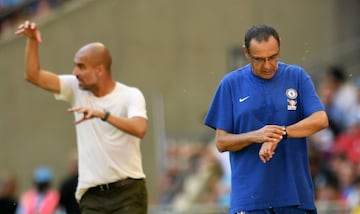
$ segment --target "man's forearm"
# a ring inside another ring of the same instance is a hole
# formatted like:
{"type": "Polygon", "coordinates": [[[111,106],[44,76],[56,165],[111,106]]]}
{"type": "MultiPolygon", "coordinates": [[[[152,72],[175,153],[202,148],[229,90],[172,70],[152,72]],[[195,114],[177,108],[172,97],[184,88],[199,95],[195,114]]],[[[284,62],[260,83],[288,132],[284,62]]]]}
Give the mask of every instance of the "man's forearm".
{"type": "Polygon", "coordinates": [[[39,54],[38,49],[38,42],[34,39],[28,38],[25,52],[25,78],[26,80],[35,84],[36,84],[38,80],[38,76],[40,71],[39,54]]]}
{"type": "Polygon", "coordinates": [[[289,138],[298,138],[307,137],[323,129],[328,127],[328,119],[326,113],[323,111],[319,111],[314,113],[308,117],[292,125],[286,127],[287,134],[289,138]]]}
{"type": "Polygon", "coordinates": [[[217,149],[221,152],[230,151],[234,151],[232,152],[238,151],[248,146],[254,142],[252,137],[252,133],[237,134],[225,133],[227,132],[221,130],[217,130],[216,137],[216,145],[217,149]]]}

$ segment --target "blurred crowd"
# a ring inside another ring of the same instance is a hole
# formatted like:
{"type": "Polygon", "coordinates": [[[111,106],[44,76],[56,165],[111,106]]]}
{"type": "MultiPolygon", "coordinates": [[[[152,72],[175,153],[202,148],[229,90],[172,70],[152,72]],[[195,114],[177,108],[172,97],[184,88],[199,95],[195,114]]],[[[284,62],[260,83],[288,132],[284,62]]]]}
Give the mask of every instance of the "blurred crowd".
{"type": "Polygon", "coordinates": [[[336,201],[338,206],[348,207],[353,210],[358,210],[360,205],[360,77],[354,77],[346,72],[345,68],[338,66],[331,66],[326,72],[318,85],[318,94],[324,104],[329,120],[329,127],[310,137],[309,141],[310,157],[309,157],[316,194],[316,200],[322,203],[334,204],[336,201]]]}
{"type": "Polygon", "coordinates": [[[54,184],[54,173],[52,167],[45,165],[40,165],[35,168],[31,177],[32,186],[19,194],[18,193],[19,182],[15,173],[9,170],[2,172],[0,179],[0,213],[9,214],[27,214],[31,213],[52,214],[80,214],[80,210],[77,202],[75,198],[75,194],[77,183],[78,175],[77,160],[76,155],[72,155],[69,162],[67,174],[62,180],[58,188],[54,184]]]}
{"type": "Polygon", "coordinates": [[[227,153],[218,153],[214,143],[204,144],[198,142],[176,141],[174,140],[168,144],[166,161],[167,165],[163,174],[160,175],[159,184],[160,195],[159,202],[160,206],[171,206],[171,213],[195,213],[195,205],[201,205],[202,213],[206,212],[204,206],[208,207],[214,213],[223,213],[213,210],[216,209],[228,208],[230,187],[230,172],[227,153]]]}
{"type": "Polygon", "coordinates": [[[9,31],[13,32],[14,28],[20,23],[27,19],[32,19],[33,17],[40,16],[46,14],[54,9],[58,8],[61,5],[70,0],[0,0],[0,37],[4,33],[9,31]]]}

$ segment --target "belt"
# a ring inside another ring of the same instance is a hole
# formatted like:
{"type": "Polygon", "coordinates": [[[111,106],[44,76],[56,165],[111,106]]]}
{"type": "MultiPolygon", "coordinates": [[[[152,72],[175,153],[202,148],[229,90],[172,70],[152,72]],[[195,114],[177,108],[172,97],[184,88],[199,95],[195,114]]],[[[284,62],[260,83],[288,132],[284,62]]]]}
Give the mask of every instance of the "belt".
{"type": "Polygon", "coordinates": [[[95,191],[93,190],[102,191],[108,191],[112,189],[117,188],[123,187],[132,183],[136,181],[142,180],[144,179],[125,178],[127,179],[124,179],[110,183],[103,184],[88,188],[90,189],[88,190],[95,191]]]}

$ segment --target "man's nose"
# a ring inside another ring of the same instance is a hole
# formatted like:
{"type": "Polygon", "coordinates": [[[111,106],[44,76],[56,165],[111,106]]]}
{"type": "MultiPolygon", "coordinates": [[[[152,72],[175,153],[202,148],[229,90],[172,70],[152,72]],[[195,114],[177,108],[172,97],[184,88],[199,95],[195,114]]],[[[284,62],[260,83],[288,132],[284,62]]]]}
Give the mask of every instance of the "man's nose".
{"type": "Polygon", "coordinates": [[[266,68],[271,68],[272,66],[271,61],[270,63],[269,59],[264,59],[263,67],[266,68]]]}
{"type": "Polygon", "coordinates": [[[73,72],[73,76],[74,74],[76,77],[78,69],[76,68],[74,68],[72,74],[73,72]]]}

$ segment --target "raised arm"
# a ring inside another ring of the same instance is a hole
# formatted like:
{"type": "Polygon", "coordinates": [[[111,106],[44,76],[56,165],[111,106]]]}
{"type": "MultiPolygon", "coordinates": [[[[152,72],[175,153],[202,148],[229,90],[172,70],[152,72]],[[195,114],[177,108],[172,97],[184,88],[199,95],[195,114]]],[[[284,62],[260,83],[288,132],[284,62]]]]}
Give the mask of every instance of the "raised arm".
{"type": "Polygon", "coordinates": [[[21,24],[18,29],[15,33],[17,35],[24,35],[28,38],[25,51],[25,79],[30,82],[39,87],[52,92],[56,93],[60,93],[60,82],[59,77],[55,74],[41,69],[40,64],[38,46],[42,41],[40,32],[37,27],[35,23],[30,23],[29,21],[25,21],[25,23],[21,24]]]}

